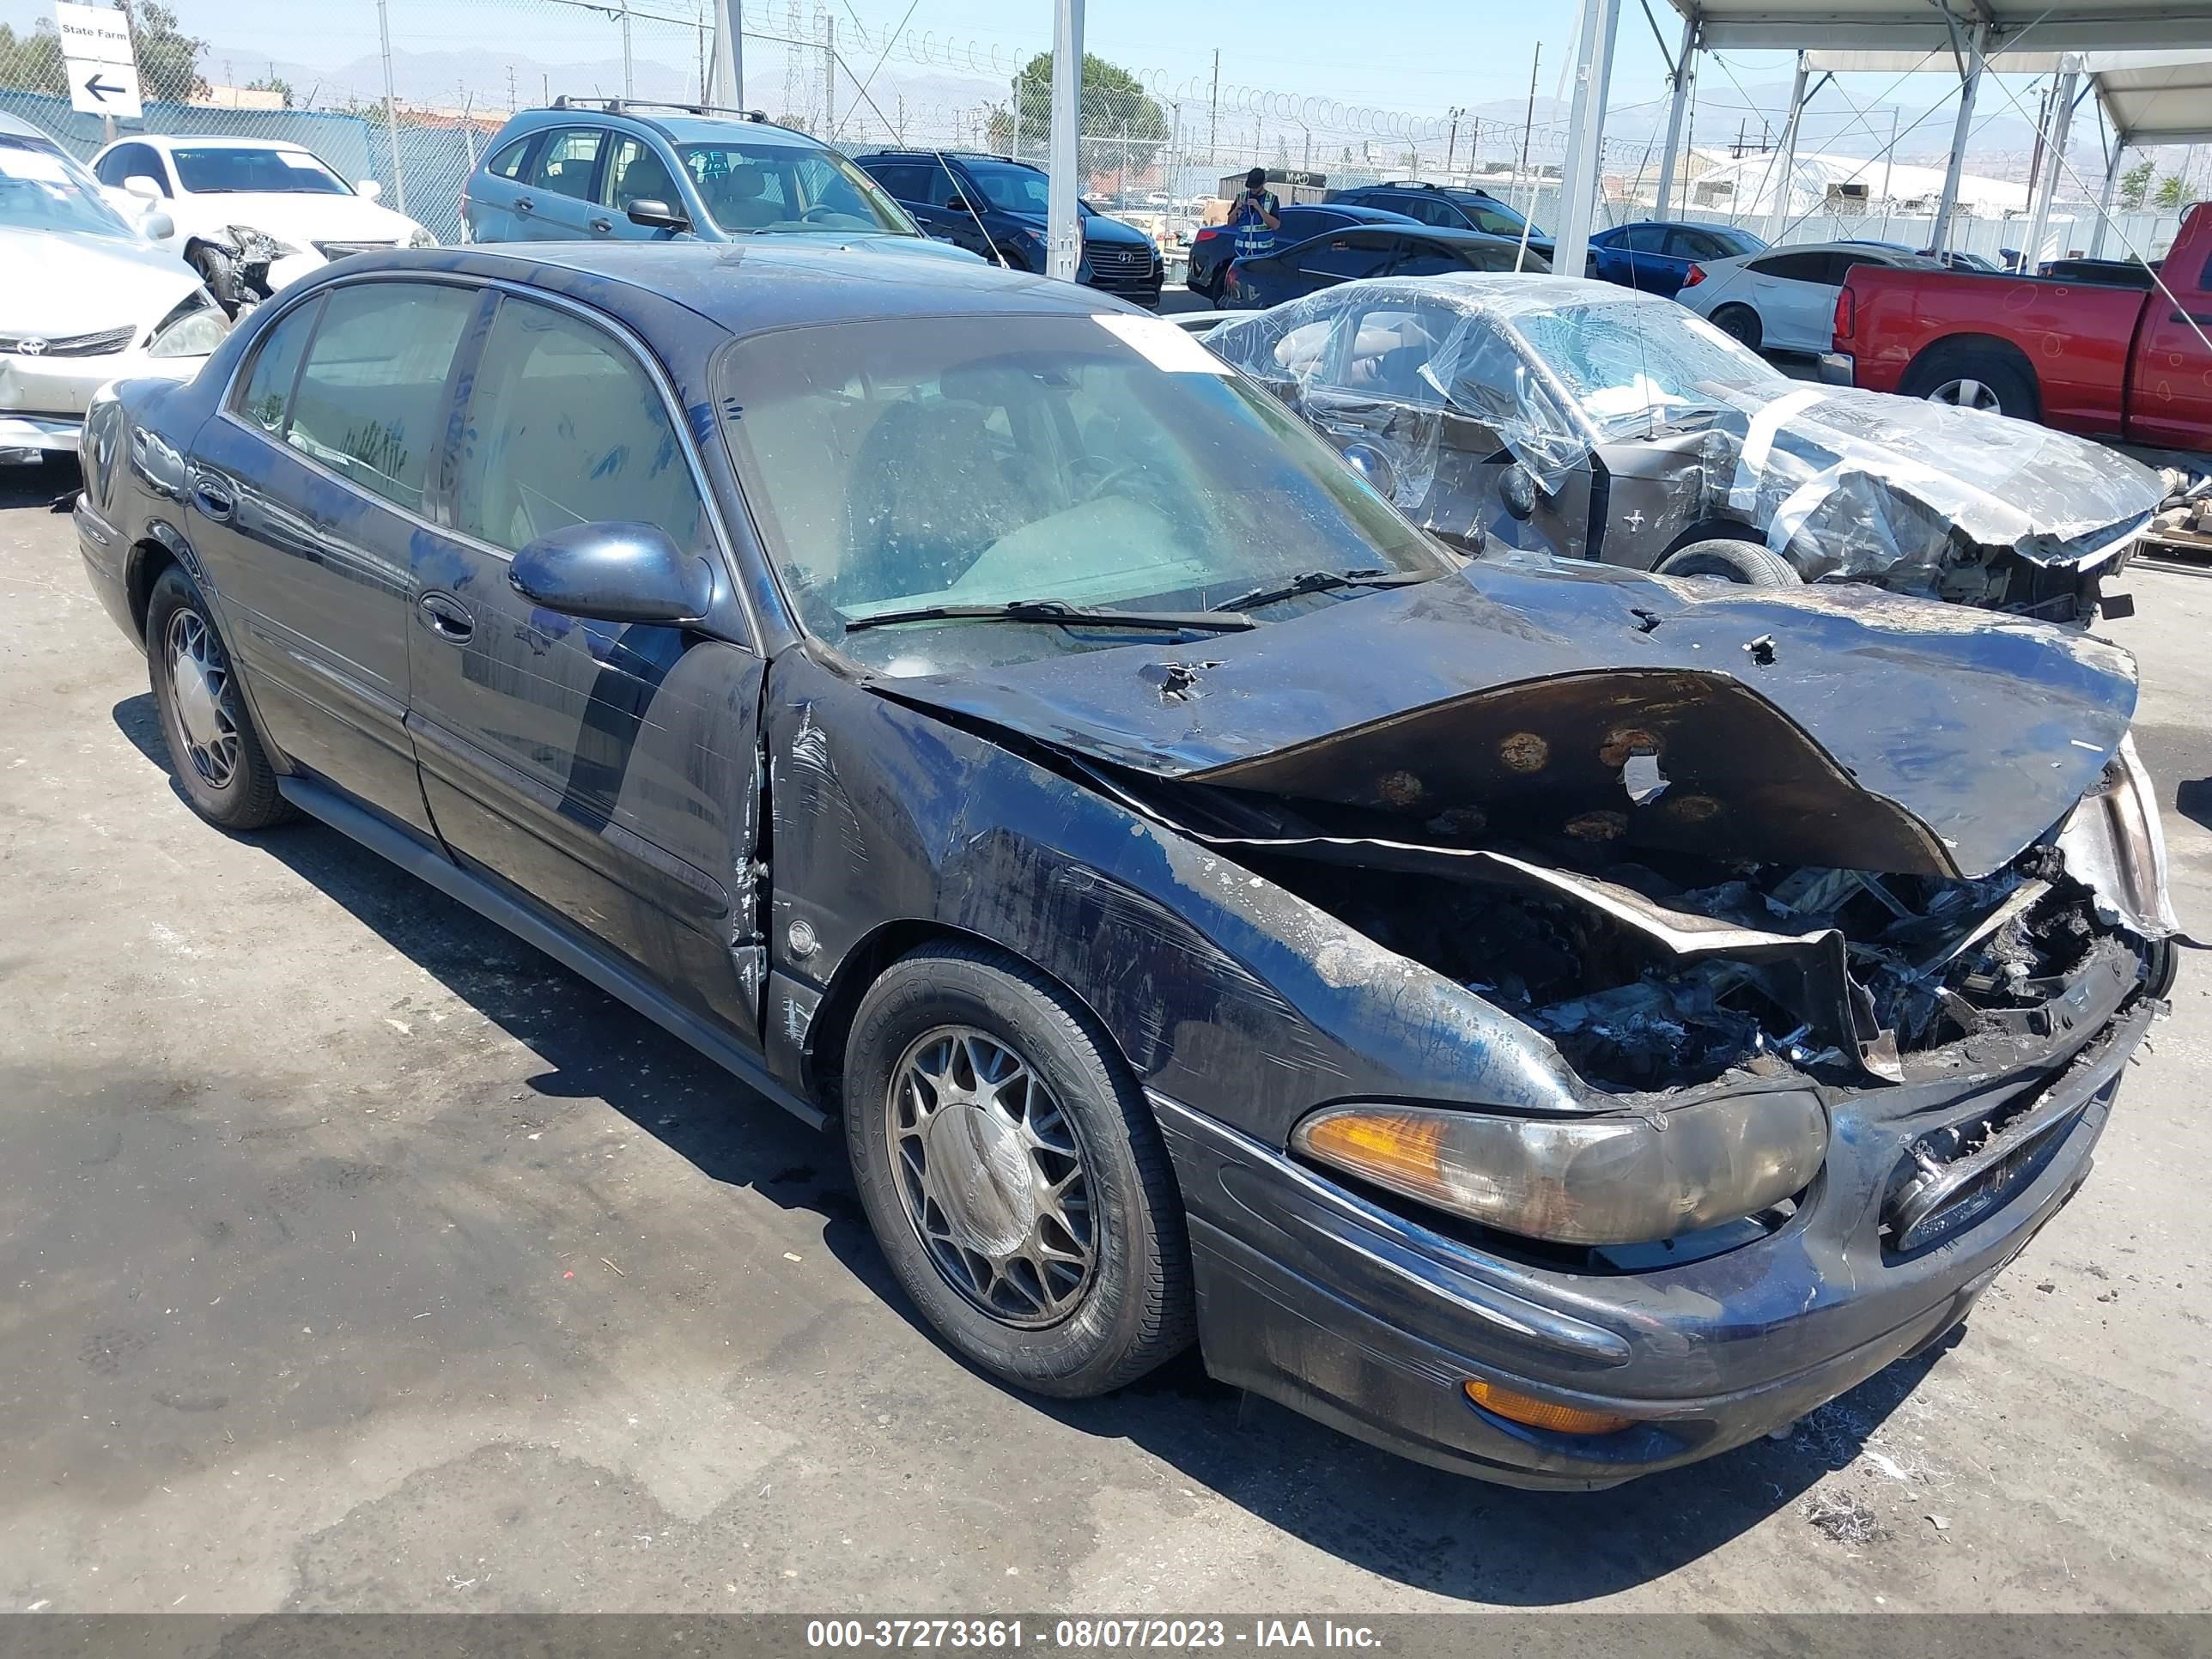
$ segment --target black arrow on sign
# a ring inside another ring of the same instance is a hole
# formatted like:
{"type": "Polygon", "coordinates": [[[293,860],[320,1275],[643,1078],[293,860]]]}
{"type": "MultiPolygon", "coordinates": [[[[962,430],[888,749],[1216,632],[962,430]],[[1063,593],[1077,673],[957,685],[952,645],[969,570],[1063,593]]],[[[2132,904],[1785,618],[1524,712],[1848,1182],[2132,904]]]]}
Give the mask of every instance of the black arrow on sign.
{"type": "Polygon", "coordinates": [[[85,88],[96,100],[104,102],[107,94],[120,96],[126,93],[127,88],[122,85],[105,82],[100,77],[103,71],[97,69],[85,84],[85,88]]]}

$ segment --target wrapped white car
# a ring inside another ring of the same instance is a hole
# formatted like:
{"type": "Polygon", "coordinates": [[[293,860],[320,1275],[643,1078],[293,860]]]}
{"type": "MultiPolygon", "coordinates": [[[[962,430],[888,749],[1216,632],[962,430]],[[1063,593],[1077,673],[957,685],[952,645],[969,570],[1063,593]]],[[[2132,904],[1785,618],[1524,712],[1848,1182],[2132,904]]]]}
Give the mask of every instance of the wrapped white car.
{"type": "Polygon", "coordinates": [[[75,453],[84,412],[99,387],[116,379],[155,375],[188,379],[226,335],[228,322],[198,275],[176,257],[148,241],[107,204],[91,175],[35,128],[0,113],[0,463],[35,461],[49,453],[75,453]]]}

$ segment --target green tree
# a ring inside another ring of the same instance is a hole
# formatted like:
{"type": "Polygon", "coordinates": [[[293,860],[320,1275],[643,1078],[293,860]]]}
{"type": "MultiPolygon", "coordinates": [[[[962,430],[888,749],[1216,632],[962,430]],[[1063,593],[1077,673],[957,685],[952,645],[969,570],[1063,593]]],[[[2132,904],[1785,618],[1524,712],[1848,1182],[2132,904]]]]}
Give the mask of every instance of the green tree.
{"type": "Polygon", "coordinates": [[[129,0],[117,0],[117,7],[130,19],[145,100],[185,104],[208,93],[208,83],[199,72],[198,59],[207,48],[207,41],[184,34],[173,9],[155,0],[145,0],[133,6],[129,0]]]}
{"type": "Polygon", "coordinates": [[[50,20],[41,17],[25,33],[18,34],[6,24],[0,22],[0,86],[53,95],[66,95],[67,87],[59,39],[50,20]]]}
{"type": "Polygon", "coordinates": [[[2154,161],[2146,155],[2122,173],[2119,182],[2118,199],[2122,209],[2131,211],[2140,210],[2151,187],[2155,169],[2154,161]]]}
{"type": "MultiPolygon", "coordinates": [[[[1079,109],[1079,165],[1087,176],[1127,166],[1132,174],[1149,165],[1170,132],[1166,114],[1131,72],[1089,53],[1085,55],[1079,109]]],[[[1013,153],[1042,162],[1049,151],[1052,65],[1050,53],[1037,53],[1012,81],[1012,121],[1009,125],[1017,142],[1013,153]]],[[[997,143],[1000,123],[992,122],[993,142],[997,143]]]]}
{"type": "Polygon", "coordinates": [[[2160,180],[2152,198],[2153,205],[2160,210],[2176,210],[2184,205],[2187,186],[2186,180],[2179,173],[2169,173],[2160,180]]]}
{"type": "Polygon", "coordinates": [[[289,109],[295,107],[296,99],[294,88],[283,78],[271,75],[248,82],[244,90],[273,92],[280,94],[283,108],[289,109]]]}

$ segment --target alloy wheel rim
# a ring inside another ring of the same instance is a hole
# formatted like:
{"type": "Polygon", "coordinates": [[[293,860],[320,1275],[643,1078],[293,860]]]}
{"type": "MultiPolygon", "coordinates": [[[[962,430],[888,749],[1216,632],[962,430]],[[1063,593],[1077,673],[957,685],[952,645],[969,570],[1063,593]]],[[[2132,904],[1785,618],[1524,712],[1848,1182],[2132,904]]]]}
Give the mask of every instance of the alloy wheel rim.
{"type": "Polygon", "coordinates": [[[2002,413],[2001,399],[1987,384],[1968,378],[1960,378],[1939,386],[1929,395],[1929,401],[1992,413],[2002,413]]]}
{"type": "Polygon", "coordinates": [[[971,1025],[933,1028],[911,1043],[891,1073],[886,1119],[888,1148],[904,1212],[940,1277],[972,1305],[1005,1326],[1036,1329],[1060,1322],[1080,1304],[1096,1277],[1097,1242],[1091,1182],[1082,1143],[1073,1120],[1026,1060],[1004,1042],[971,1025]]]}
{"type": "Polygon", "coordinates": [[[166,664],[172,690],[172,703],[190,762],[203,780],[217,789],[228,785],[236,772],[239,738],[236,722],[227,703],[230,672],[221,646],[205,620],[192,610],[181,609],[172,615],[165,633],[166,664]]]}

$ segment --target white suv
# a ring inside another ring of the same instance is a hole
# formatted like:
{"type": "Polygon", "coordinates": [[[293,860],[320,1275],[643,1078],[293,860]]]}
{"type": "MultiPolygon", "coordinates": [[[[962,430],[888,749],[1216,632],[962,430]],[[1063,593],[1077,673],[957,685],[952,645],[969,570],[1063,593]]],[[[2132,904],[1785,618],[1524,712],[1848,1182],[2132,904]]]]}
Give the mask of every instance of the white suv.
{"type": "Polygon", "coordinates": [[[381,187],[371,179],[350,186],[313,153],[296,143],[236,137],[139,135],[111,143],[93,157],[92,169],[118,208],[142,216],[159,209],[173,222],[166,242],[198,270],[217,298],[233,313],[246,301],[262,298],[303,273],[350,253],[434,244],[434,239],[416,222],[377,204],[381,187]]]}

